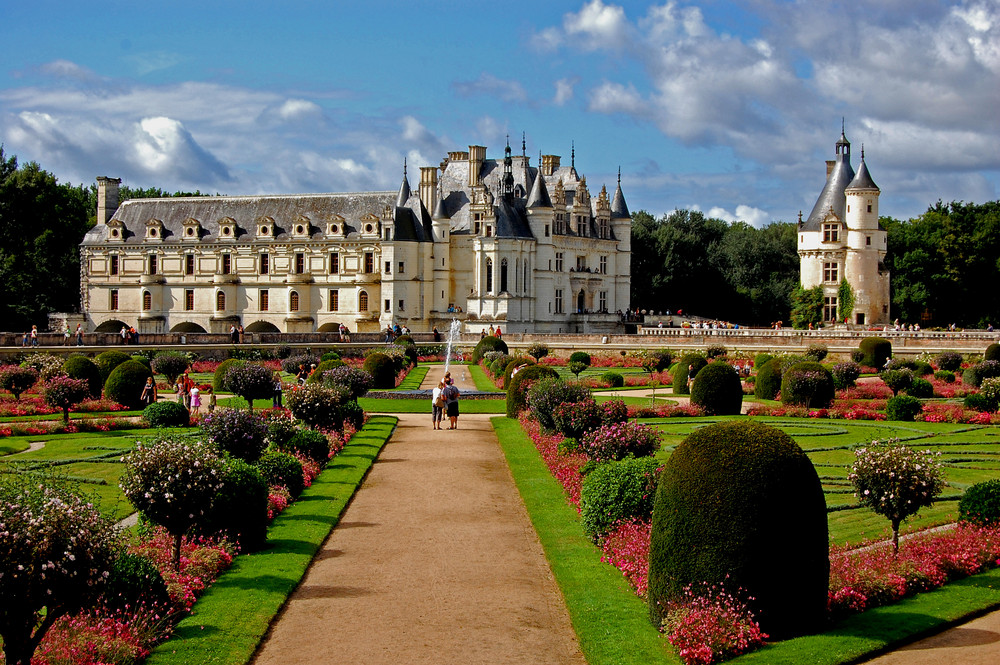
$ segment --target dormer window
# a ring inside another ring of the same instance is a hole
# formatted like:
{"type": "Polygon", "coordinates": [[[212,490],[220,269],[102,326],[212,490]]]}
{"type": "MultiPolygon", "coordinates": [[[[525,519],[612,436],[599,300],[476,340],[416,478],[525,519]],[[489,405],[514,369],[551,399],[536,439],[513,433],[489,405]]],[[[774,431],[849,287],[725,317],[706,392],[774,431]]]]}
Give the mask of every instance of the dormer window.
{"type": "Polygon", "coordinates": [[[125,232],[125,225],[121,220],[113,219],[107,222],[108,230],[108,240],[120,242],[124,240],[125,232]]]}
{"type": "Polygon", "coordinates": [[[294,237],[303,238],[308,238],[311,234],[311,225],[310,218],[304,215],[300,215],[295,218],[292,227],[292,233],[294,237]]]}
{"type": "Polygon", "coordinates": [[[341,234],[345,229],[345,224],[346,220],[341,216],[337,214],[333,214],[327,219],[326,230],[326,236],[335,236],[341,234]]]}
{"type": "Polygon", "coordinates": [[[840,242],[839,236],[840,236],[840,223],[823,223],[823,242],[840,242]]]}
{"type": "Polygon", "coordinates": [[[274,225],[274,220],[267,216],[262,216],[256,220],[256,235],[261,238],[273,238],[275,234],[274,225]]]}
{"type": "Polygon", "coordinates": [[[182,223],[182,239],[186,241],[195,241],[200,239],[201,224],[197,219],[191,218],[187,218],[182,223]]]}
{"type": "Polygon", "coordinates": [[[234,219],[226,217],[219,220],[219,239],[224,240],[234,240],[237,233],[237,225],[234,219]]]}
{"type": "Polygon", "coordinates": [[[162,239],[163,229],[162,221],[155,219],[149,219],[145,224],[146,229],[145,236],[145,240],[150,241],[159,241],[162,239]]]}

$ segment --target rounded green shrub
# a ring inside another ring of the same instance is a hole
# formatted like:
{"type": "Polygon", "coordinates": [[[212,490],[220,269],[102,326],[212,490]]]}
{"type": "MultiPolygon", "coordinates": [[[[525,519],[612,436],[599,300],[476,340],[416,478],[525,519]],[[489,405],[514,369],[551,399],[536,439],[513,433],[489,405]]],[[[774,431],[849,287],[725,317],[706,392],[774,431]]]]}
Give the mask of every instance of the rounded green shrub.
{"type": "Polygon", "coordinates": [[[527,349],[527,354],[533,357],[537,361],[549,354],[549,348],[544,343],[532,343],[527,349]]]}
{"type": "Polygon", "coordinates": [[[934,372],[934,378],[940,381],[947,383],[954,383],[956,379],[954,371],[939,370],[934,372]]]}
{"type": "Polygon", "coordinates": [[[1000,343],[992,343],[985,349],[984,354],[984,360],[993,360],[997,361],[1000,360],[1000,343]]]}
{"type": "Polygon", "coordinates": [[[765,364],[770,360],[774,358],[773,354],[767,353],[761,353],[754,356],[753,367],[758,371],[765,364]]]}
{"type": "Polygon", "coordinates": [[[940,371],[941,370],[954,372],[960,369],[963,359],[962,354],[952,351],[946,351],[939,354],[935,360],[940,371]]]}
{"type": "Polygon", "coordinates": [[[743,395],[742,384],[739,374],[735,368],[725,361],[714,361],[702,369],[697,375],[691,387],[691,404],[702,407],[706,416],[723,415],[739,415],[741,411],[743,395]]]}
{"type": "Polygon", "coordinates": [[[646,350],[640,356],[643,369],[648,372],[661,372],[667,370],[671,365],[673,358],[673,353],[667,349],[658,349],[656,350],[646,350]]]}
{"type": "Polygon", "coordinates": [[[348,391],[349,399],[357,399],[367,393],[372,388],[372,376],[362,369],[344,365],[323,372],[323,385],[330,387],[340,386],[348,391]]]}
{"type": "Polygon", "coordinates": [[[262,549],[265,545],[268,521],[267,515],[269,486],[260,468],[239,458],[227,457],[223,466],[222,487],[217,493],[210,510],[194,528],[196,534],[206,536],[222,536],[239,545],[242,552],[250,552],[262,549]]]}
{"type": "Polygon", "coordinates": [[[979,387],[985,379],[990,378],[1000,377],[1000,361],[996,360],[985,360],[970,367],[963,372],[963,382],[974,386],[979,387]]]}
{"type": "Polygon", "coordinates": [[[914,365],[913,369],[915,373],[918,377],[922,377],[932,375],[934,370],[932,366],[928,363],[924,361],[918,360],[913,363],[914,365]]]}
{"type": "Polygon", "coordinates": [[[147,557],[125,551],[122,551],[114,561],[100,599],[101,608],[111,612],[128,610],[140,605],[152,607],[168,608],[171,604],[167,586],[155,564],[147,557]]]}
{"type": "Polygon", "coordinates": [[[581,351],[577,351],[572,353],[569,357],[568,362],[579,362],[584,364],[589,367],[592,363],[591,357],[589,353],[581,351]]]}
{"type": "Polygon", "coordinates": [[[97,355],[94,361],[100,371],[102,386],[106,383],[108,378],[113,370],[121,364],[132,359],[129,355],[121,351],[115,350],[109,350],[97,355]]]}
{"type": "MultiPolygon", "coordinates": [[[[308,383],[322,383],[324,373],[335,368],[344,366],[347,364],[339,359],[333,359],[321,361],[308,377],[307,380],[308,383]]],[[[395,383],[395,379],[393,379],[393,384],[395,383]]]]}
{"type": "Polygon", "coordinates": [[[601,381],[605,382],[609,387],[618,388],[624,386],[624,378],[622,374],[612,371],[606,371],[600,377],[601,381]]]}
{"type": "Polygon", "coordinates": [[[652,457],[642,457],[614,461],[600,465],[584,477],[582,485],[580,502],[581,520],[585,533],[595,540],[607,534],[621,520],[639,519],[647,522],[652,515],[659,461],[652,457]]]}
{"type": "Polygon", "coordinates": [[[186,354],[181,353],[174,351],[164,351],[157,354],[152,360],[151,367],[155,372],[164,376],[171,386],[176,382],[178,376],[182,375],[189,367],[190,361],[186,354]]]}
{"type": "Polygon", "coordinates": [[[69,378],[87,380],[89,391],[90,396],[94,398],[100,398],[103,386],[99,367],[95,363],[85,356],[76,355],[69,358],[63,363],[62,370],[69,378]]]}
{"type": "Polygon", "coordinates": [[[329,459],[330,448],[329,441],[325,435],[315,430],[303,429],[293,434],[284,444],[275,447],[280,451],[293,454],[297,453],[317,463],[321,466],[325,466],[329,459]]]}
{"type": "Polygon", "coordinates": [[[757,368],[757,372],[754,387],[754,394],[759,399],[774,400],[778,394],[781,388],[782,364],[780,358],[772,358],[757,368]]]}
{"type": "Polygon", "coordinates": [[[323,353],[320,359],[321,363],[333,360],[341,360],[341,355],[334,351],[328,351],[323,353]]]}
{"type": "Polygon", "coordinates": [[[129,358],[144,365],[152,374],[152,367],[151,360],[147,357],[143,355],[137,354],[133,355],[129,358]]]}
{"type": "Polygon", "coordinates": [[[365,359],[362,368],[372,376],[373,386],[376,389],[390,389],[395,387],[396,373],[396,366],[392,358],[388,355],[376,352],[368,355],[365,359]]]}
{"type": "Polygon", "coordinates": [[[232,456],[252,463],[260,457],[267,445],[268,427],[264,418],[260,413],[242,409],[228,408],[218,408],[202,420],[201,429],[216,447],[232,456]]]}
{"type": "Polygon", "coordinates": [[[291,454],[275,451],[265,452],[257,461],[256,465],[268,486],[284,486],[294,498],[298,497],[304,488],[303,469],[301,463],[291,454]]]}
{"type": "Polygon", "coordinates": [[[106,397],[119,403],[131,409],[141,408],[141,394],[148,378],[152,376],[151,370],[141,363],[129,360],[118,365],[110,374],[104,387],[104,393],[106,397]]]}
{"type": "Polygon", "coordinates": [[[170,427],[185,427],[189,425],[190,419],[189,411],[181,403],[173,401],[163,401],[150,404],[143,409],[143,417],[149,427],[153,428],[170,427]]]}
{"type": "Polygon", "coordinates": [[[963,408],[970,409],[982,412],[991,412],[996,410],[996,406],[994,402],[981,393],[973,393],[965,396],[963,400],[963,408]]]}
{"type": "Polygon", "coordinates": [[[578,383],[565,381],[561,379],[540,379],[529,388],[527,393],[526,402],[535,418],[545,430],[554,430],[556,427],[553,415],[556,408],[560,405],[568,403],[576,403],[591,400],[590,389],[578,383]]]}
{"type": "Polygon", "coordinates": [[[914,380],[914,374],[912,370],[908,369],[891,369],[880,372],[879,376],[888,388],[892,390],[894,395],[898,395],[899,392],[907,390],[912,384],[914,380]]]}
{"type": "Polygon", "coordinates": [[[701,370],[708,364],[706,360],[703,356],[696,354],[686,354],[678,361],[673,370],[673,394],[689,394],[688,380],[696,377],[701,370]]]}
{"type": "Polygon", "coordinates": [[[749,419],[712,424],[689,435],[668,458],[660,475],[653,509],[648,590],[650,616],[655,626],[661,625],[663,608],[682,595],[685,586],[699,583],[720,584],[732,591],[742,589],[751,599],[762,629],[778,640],[818,629],[825,622],[828,592],[829,550],[826,506],[821,482],[809,458],[787,433],[749,419]]]}
{"type": "Polygon", "coordinates": [[[403,334],[399,336],[394,339],[392,343],[399,346],[415,346],[415,342],[412,337],[413,336],[403,334]]]}
{"type": "Polygon", "coordinates": [[[503,372],[503,387],[505,391],[508,388],[514,371],[519,367],[526,365],[531,365],[536,364],[535,360],[531,357],[517,356],[509,357],[509,359],[505,364],[503,372]]]}
{"type": "Polygon", "coordinates": [[[348,400],[341,405],[339,409],[339,416],[341,419],[340,426],[351,424],[357,430],[363,426],[365,413],[356,400],[348,400]]]}
{"type": "Polygon", "coordinates": [[[910,386],[906,389],[906,393],[911,396],[921,398],[929,398],[933,397],[933,384],[928,380],[921,378],[914,378],[910,386]]]}
{"type": "Polygon", "coordinates": [[[300,366],[304,367],[308,372],[312,365],[318,365],[322,360],[314,354],[297,354],[297,355],[285,358],[281,363],[282,370],[293,375],[298,373],[300,366]]]}
{"type": "Polygon", "coordinates": [[[601,463],[633,457],[637,458],[651,456],[661,447],[661,435],[656,428],[635,422],[618,422],[603,425],[584,434],[581,440],[581,450],[594,462],[601,463]]]}
{"type": "Polygon", "coordinates": [[[805,361],[794,364],[782,373],[781,386],[781,403],[788,405],[800,405],[809,408],[827,408],[832,404],[835,394],[833,378],[829,370],[818,362],[805,361]]]}
{"type": "Polygon", "coordinates": [[[297,432],[301,429],[301,428],[292,417],[279,416],[267,418],[267,433],[266,440],[269,445],[279,450],[283,449],[284,444],[297,432]]]}
{"type": "Polygon", "coordinates": [[[913,421],[915,416],[922,412],[922,403],[918,398],[907,395],[898,395],[889,399],[886,404],[886,411],[887,419],[891,421],[913,421]]]}
{"type": "Polygon", "coordinates": [[[968,488],[958,503],[959,521],[971,523],[980,526],[985,526],[995,524],[1000,521],[1000,479],[992,479],[983,482],[977,483],[968,488]]]}
{"type": "Polygon", "coordinates": [[[212,381],[213,390],[216,394],[225,390],[224,386],[225,374],[231,367],[243,364],[247,361],[231,358],[220,363],[216,369],[212,381]]]}
{"type": "Polygon", "coordinates": [[[816,362],[822,362],[827,356],[829,351],[826,345],[814,343],[809,345],[804,355],[809,360],[816,362]]]}
{"type": "Polygon", "coordinates": [[[501,351],[505,353],[510,353],[507,344],[501,339],[491,335],[482,338],[476,346],[471,354],[470,363],[474,365],[479,363],[485,353],[492,351],[501,351]]]}
{"type": "Polygon", "coordinates": [[[875,336],[862,339],[859,345],[859,351],[863,354],[859,363],[865,366],[874,368],[878,370],[883,368],[887,360],[892,357],[892,351],[891,342],[885,338],[875,336]]]}
{"type": "Polygon", "coordinates": [[[507,389],[506,404],[506,416],[517,419],[521,411],[527,408],[526,399],[527,390],[533,382],[543,379],[559,379],[558,373],[551,368],[536,364],[523,367],[512,376],[507,389]]]}
{"type": "Polygon", "coordinates": [[[833,378],[835,389],[841,390],[854,387],[861,373],[861,366],[857,363],[853,361],[846,361],[848,362],[838,363],[831,368],[831,374],[833,378]]]}
{"type": "Polygon", "coordinates": [[[348,403],[357,403],[350,399],[350,393],[348,388],[341,386],[332,386],[328,387],[320,384],[307,384],[285,392],[285,404],[295,418],[300,420],[310,427],[320,429],[339,429],[343,426],[344,416],[343,406],[348,403]]]}

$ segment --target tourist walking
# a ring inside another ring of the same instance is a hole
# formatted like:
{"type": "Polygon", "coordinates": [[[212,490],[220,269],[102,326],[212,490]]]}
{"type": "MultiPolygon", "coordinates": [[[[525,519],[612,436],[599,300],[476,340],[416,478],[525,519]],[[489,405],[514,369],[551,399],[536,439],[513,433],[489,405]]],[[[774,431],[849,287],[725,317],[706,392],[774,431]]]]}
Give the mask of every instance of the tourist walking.
{"type": "Polygon", "coordinates": [[[298,370],[296,374],[296,380],[299,385],[304,385],[309,373],[306,369],[304,364],[300,364],[298,370]]]}
{"type": "Polygon", "coordinates": [[[216,407],[217,399],[216,395],[213,390],[210,396],[208,404],[208,410],[209,414],[213,413],[216,407]]]}
{"type": "Polygon", "coordinates": [[[147,377],[147,381],[143,388],[140,398],[140,402],[145,405],[149,405],[155,403],[157,398],[156,393],[156,387],[152,377],[147,377]]]}
{"type": "Polygon", "coordinates": [[[282,407],[283,384],[279,372],[275,371],[273,375],[273,388],[272,405],[274,408],[278,408],[282,407]]]}
{"type": "Polygon", "coordinates": [[[83,337],[84,333],[83,331],[82,324],[77,324],[75,335],[76,333],[77,346],[83,346],[83,337]]]}
{"type": "Polygon", "coordinates": [[[445,382],[443,378],[432,392],[432,423],[433,429],[440,430],[444,409],[446,405],[446,399],[443,394],[445,387],[445,382]]]}
{"type": "Polygon", "coordinates": [[[190,410],[191,405],[190,402],[190,389],[193,384],[186,371],[178,381],[177,386],[177,392],[180,397],[180,400],[184,407],[190,410]]]}
{"type": "Polygon", "coordinates": [[[190,414],[196,415],[199,413],[201,404],[200,390],[196,385],[190,388],[190,414]]]}
{"type": "Polygon", "coordinates": [[[30,333],[30,339],[32,347],[38,347],[38,332],[37,325],[32,325],[30,333]]]}
{"type": "Polygon", "coordinates": [[[459,403],[458,403],[460,391],[450,378],[446,380],[446,385],[443,392],[446,402],[446,410],[450,421],[450,425],[449,429],[458,429],[457,425],[459,414],[459,403]]]}

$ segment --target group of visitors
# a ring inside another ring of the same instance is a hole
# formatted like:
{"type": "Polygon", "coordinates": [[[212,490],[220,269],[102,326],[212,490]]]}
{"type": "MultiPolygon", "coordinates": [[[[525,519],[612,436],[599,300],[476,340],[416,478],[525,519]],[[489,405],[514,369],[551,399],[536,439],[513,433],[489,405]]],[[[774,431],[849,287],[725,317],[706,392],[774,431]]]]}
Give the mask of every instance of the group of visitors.
{"type": "Polygon", "coordinates": [[[401,326],[397,323],[393,324],[387,324],[385,331],[384,341],[388,344],[393,342],[394,340],[402,335],[410,335],[410,329],[406,326],[401,326]]]}
{"type": "Polygon", "coordinates": [[[494,336],[499,339],[503,338],[502,337],[502,330],[498,325],[495,329],[492,323],[489,327],[489,332],[488,334],[486,328],[483,328],[481,334],[481,339],[490,336],[494,336]]]}
{"type": "Polygon", "coordinates": [[[30,332],[24,332],[22,339],[22,347],[30,346],[34,347],[38,346],[38,332],[37,325],[32,325],[30,332]]]}
{"type": "Polygon", "coordinates": [[[119,333],[122,341],[121,343],[127,345],[132,344],[139,345],[139,334],[134,326],[131,327],[123,325],[119,333]]]}
{"type": "Polygon", "coordinates": [[[448,416],[450,425],[447,429],[453,430],[458,428],[459,406],[458,402],[460,393],[459,389],[455,385],[450,372],[446,372],[444,376],[432,392],[432,423],[433,429],[439,430],[443,429],[441,425],[444,414],[448,416]]]}
{"type": "Polygon", "coordinates": [[[350,332],[348,328],[344,323],[340,323],[338,327],[339,342],[350,342],[350,332]]]}
{"type": "MultiPolygon", "coordinates": [[[[175,388],[180,401],[189,411],[193,415],[199,414],[202,403],[201,389],[191,378],[186,371],[177,381],[175,388]]],[[[209,414],[214,411],[216,404],[216,396],[213,391],[210,395],[207,407],[209,414]]],[[[155,393],[153,398],[155,402],[155,393]]]]}
{"type": "Polygon", "coordinates": [[[242,344],[245,340],[245,331],[242,324],[232,324],[230,328],[230,333],[231,343],[236,344],[242,344]]]}

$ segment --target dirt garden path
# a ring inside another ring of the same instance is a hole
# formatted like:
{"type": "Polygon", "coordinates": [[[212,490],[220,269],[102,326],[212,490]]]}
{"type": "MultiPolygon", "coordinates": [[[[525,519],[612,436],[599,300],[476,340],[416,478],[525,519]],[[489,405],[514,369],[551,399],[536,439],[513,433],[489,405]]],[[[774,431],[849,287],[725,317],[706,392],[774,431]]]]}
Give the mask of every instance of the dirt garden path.
{"type": "MultiPolygon", "coordinates": [[[[331,664],[335,663],[396,664],[584,664],[563,600],[485,414],[459,416],[459,430],[432,430],[429,414],[401,414],[398,427],[343,517],[314,560],[305,578],[269,631],[253,662],[257,665],[331,664]]],[[[458,365],[452,373],[460,389],[474,389],[466,368],[458,365]]],[[[437,370],[428,375],[423,387],[433,387],[442,376],[437,370]]]]}

